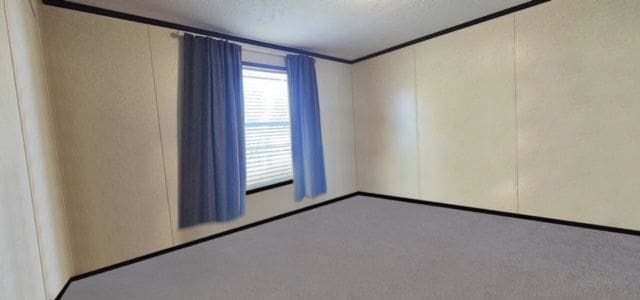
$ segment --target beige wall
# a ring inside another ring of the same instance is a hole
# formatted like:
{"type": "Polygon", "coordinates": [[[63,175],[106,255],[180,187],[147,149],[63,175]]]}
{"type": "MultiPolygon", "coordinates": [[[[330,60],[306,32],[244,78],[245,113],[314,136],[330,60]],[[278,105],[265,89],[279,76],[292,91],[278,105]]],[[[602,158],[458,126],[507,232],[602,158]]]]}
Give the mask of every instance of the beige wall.
{"type": "Polygon", "coordinates": [[[50,104],[36,11],[29,2],[17,0],[1,1],[0,55],[2,108],[1,129],[2,139],[0,193],[1,228],[0,265],[0,299],[53,299],[71,275],[72,265],[64,206],[64,200],[61,188],[56,147],[53,141],[53,126],[50,114],[50,104]]]}
{"type": "Polygon", "coordinates": [[[513,14],[414,46],[416,57],[415,67],[418,123],[419,179],[421,198],[469,206],[515,212],[517,208],[516,183],[516,137],[514,87],[514,49],[513,14]]]}
{"type": "MultiPolygon", "coordinates": [[[[63,175],[67,200],[76,273],[84,272],[178,244],[356,191],[350,66],[322,60],[317,61],[317,70],[329,192],[321,197],[297,203],[293,200],[292,186],[286,186],[248,196],[246,216],[232,222],[208,224],[180,230],[177,225],[178,164],[177,111],[179,84],[179,39],[171,35],[171,30],[126,21],[44,6],[43,23],[44,35],[61,159],[63,163],[63,175]]],[[[254,62],[283,64],[283,57],[251,51],[242,54],[254,62]]]]}
{"type": "Polygon", "coordinates": [[[14,77],[12,61],[7,32],[7,20],[4,0],[0,0],[0,134],[0,195],[0,275],[0,299],[43,299],[45,294],[41,268],[29,181],[20,118],[20,114],[14,77]]]}
{"type": "MultiPolygon", "coordinates": [[[[640,4],[636,1],[582,1],[556,0],[350,66],[318,59],[317,66],[329,191],[325,196],[296,203],[289,185],[248,196],[246,216],[233,222],[207,224],[183,230],[177,228],[177,123],[179,40],[167,29],[50,7],[33,10],[27,1],[0,0],[0,46],[1,134],[0,158],[1,270],[16,275],[0,280],[1,298],[53,298],[70,275],[84,272],[356,191],[372,192],[640,230],[640,205],[635,199],[640,192],[640,141],[639,103],[640,51],[639,20],[640,4]],[[42,75],[44,67],[35,12],[41,13],[48,83],[42,75]],[[49,113],[49,88],[53,107],[49,113]]],[[[243,54],[248,61],[283,65],[282,55],[247,45],[243,54]]]]}
{"type": "Polygon", "coordinates": [[[402,196],[419,194],[420,199],[640,230],[640,202],[636,201],[640,188],[640,123],[639,119],[640,37],[636,32],[640,25],[640,1],[583,1],[555,0],[550,2],[393,52],[355,65],[353,69],[353,87],[356,121],[358,184],[360,190],[402,196]],[[414,179],[417,165],[420,175],[414,179]]]}
{"type": "Polygon", "coordinates": [[[520,197],[520,209],[521,213],[622,227],[640,229],[640,84],[640,0],[601,0],[579,1],[556,0],[543,6],[524,11],[516,15],[516,49],[518,120],[518,158],[520,197]]]}
{"type": "Polygon", "coordinates": [[[146,26],[87,14],[43,6],[43,28],[55,115],[65,191],[76,273],[111,264],[171,246],[172,242],[157,114],[150,53],[146,26]]]}
{"type": "Polygon", "coordinates": [[[419,197],[418,180],[416,109],[414,49],[410,47],[357,64],[353,68],[353,97],[356,128],[355,136],[356,140],[357,178],[359,190],[415,198],[419,197]]]}

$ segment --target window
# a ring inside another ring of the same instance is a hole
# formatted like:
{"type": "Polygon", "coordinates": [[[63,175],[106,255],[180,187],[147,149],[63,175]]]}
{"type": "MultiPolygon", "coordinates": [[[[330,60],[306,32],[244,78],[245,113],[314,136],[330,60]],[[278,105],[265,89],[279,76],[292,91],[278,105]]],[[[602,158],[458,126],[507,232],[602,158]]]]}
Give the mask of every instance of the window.
{"type": "Polygon", "coordinates": [[[243,69],[243,75],[245,126],[246,160],[247,182],[247,190],[258,188],[292,179],[291,142],[287,75],[285,70],[257,67],[245,65],[243,69]]]}

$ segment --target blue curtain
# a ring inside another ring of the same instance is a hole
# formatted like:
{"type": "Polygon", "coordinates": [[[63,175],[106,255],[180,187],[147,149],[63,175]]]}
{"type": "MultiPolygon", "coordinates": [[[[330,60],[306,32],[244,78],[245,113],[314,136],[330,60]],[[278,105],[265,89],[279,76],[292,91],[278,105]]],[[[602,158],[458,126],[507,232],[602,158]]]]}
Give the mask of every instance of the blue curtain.
{"type": "Polygon", "coordinates": [[[183,102],[181,108],[180,188],[179,223],[181,228],[211,221],[226,221],[234,219],[244,214],[246,181],[245,157],[241,46],[205,37],[185,34],[183,41],[183,102]]]}
{"type": "Polygon", "coordinates": [[[315,68],[315,60],[311,57],[299,55],[287,55],[286,62],[288,72],[292,141],[292,153],[295,197],[295,201],[300,201],[305,197],[313,197],[327,192],[325,171],[321,127],[318,92],[315,68]]]}

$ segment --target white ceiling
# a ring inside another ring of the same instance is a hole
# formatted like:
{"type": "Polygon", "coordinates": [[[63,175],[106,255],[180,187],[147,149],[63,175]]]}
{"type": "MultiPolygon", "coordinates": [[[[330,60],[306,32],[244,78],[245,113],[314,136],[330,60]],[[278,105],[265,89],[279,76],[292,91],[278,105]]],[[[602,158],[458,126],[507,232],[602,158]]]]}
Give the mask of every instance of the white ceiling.
{"type": "Polygon", "coordinates": [[[271,0],[95,0],[72,0],[75,2],[205,29],[301,49],[351,60],[434,32],[526,2],[526,0],[271,0]]]}

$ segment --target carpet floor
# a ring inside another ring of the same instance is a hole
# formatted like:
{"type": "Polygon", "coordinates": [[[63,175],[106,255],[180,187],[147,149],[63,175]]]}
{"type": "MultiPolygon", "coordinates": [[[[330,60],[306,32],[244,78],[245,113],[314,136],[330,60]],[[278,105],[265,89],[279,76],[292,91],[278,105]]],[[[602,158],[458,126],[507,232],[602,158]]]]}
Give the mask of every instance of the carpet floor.
{"type": "Polygon", "coordinates": [[[357,196],[177,251],[71,283],[63,299],[67,300],[86,299],[98,300],[105,299],[330,299],[631,299],[640,299],[640,237],[581,228],[368,197],[357,196]]]}

